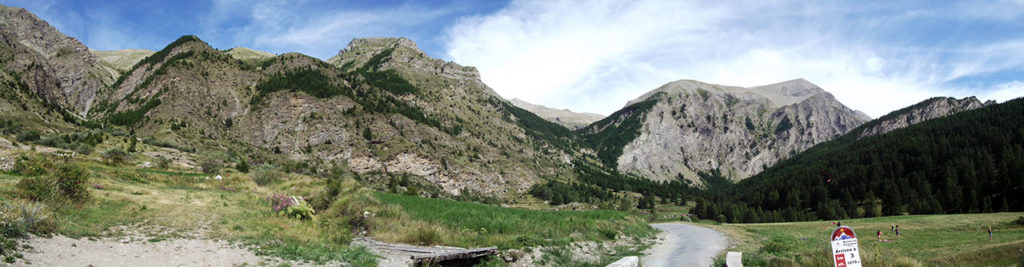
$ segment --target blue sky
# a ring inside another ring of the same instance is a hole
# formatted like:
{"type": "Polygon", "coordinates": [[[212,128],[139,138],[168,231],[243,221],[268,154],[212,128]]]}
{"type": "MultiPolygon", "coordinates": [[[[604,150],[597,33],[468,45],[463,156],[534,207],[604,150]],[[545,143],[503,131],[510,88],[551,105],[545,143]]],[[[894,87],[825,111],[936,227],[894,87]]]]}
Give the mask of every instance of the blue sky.
{"type": "Polygon", "coordinates": [[[23,6],[93,49],[108,50],[128,48],[159,49],[183,34],[194,34],[220,49],[243,46],[276,53],[299,52],[325,59],[335,54],[354,37],[383,36],[405,36],[415,41],[428,55],[479,68],[483,80],[505,98],[518,98],[547,106],[607,114],[619,109],[629,100],[672,80],[689,79],[728,85],[755,86],[799,78],[807,79],[835,95],[842,103],[875,117],[933,96],[972,96],[1003,101],[1024,95],[1024,1],[760,1],[744,3],[729,1],[631,0],[549,1],[254,1],[225,0],[193,1],[82,1],[35,0],[29,1],[0,1],[4,5],[23,6]]]}

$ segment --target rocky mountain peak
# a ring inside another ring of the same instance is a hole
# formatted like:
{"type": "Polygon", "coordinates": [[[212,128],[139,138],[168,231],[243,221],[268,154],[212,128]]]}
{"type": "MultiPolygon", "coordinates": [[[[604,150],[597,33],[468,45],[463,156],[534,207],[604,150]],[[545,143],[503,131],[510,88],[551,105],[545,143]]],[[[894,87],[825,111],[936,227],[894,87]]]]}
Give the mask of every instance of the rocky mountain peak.
{"type": "Polygon", "coordinates": [[[749,89],[759,91],[766,95],[770,95],[782,97],[798,98],[796,99],[791,99],[787,102],[799,102],[798,99],[808,97],[815,94],[826,93],[827,95],[827,92],[818,86],[810,82],[803,79],[797,79],[788,81],[767,85],[753,87],[749,89]]]}
{"type": "Polygon", "coordinates": [[[20,43],[32,49],[47,58],[55,56],[59,53],[69,53],[68,49],[75,51],[84,50],[88,49],[77,40],[77,39],[60,34],[54,34],[59,32],[45,21],[40,19],[30,12],[23,8],[2,6],[0,9],[0,19],[3,23],[2,27],[18,36],[20,43]]]}
{"type": "Polygon", "coordinates": [[[415,42],[404,37],[371,37],[369,38],[354,38],[343,50],[339,51],[339,55],[345,53],[348,51],[353,51],[363,49],[392,49],[398,47],[406,47],[422,53],[415,42]]]}
{"type": "Polygon", "coordinates": [[[54,103],[82,117],[86,117],[98,90],[108,84],[112,83],[114,79],[110,72],[104,70],[99,61],[83,44],[76,39],[65,35],[30,12],[22,8],[0,6],[0,37],[6,44],[0,52],[12,59],[2,68],[21,74],[21,78],[31,89],[50,103],[54,103]]]}
{"type": "Polygon", "coordinates": [[[385,71],[394,70],[415,84],[420,82],[431,83],[429,76],[457,80],[463,83],[473,84],[467,88],[480,88],[490,97],[496,97],[500,99],[500,96],[482,82],[478,70],[474,67],[460,65],[456,63],[430,57],[418,48],[414,42],[403,37],[395,38],[364,38],[352,40],[349,45],[338,54],[327,60],[327,62],[340,68],[344,71],[351,71],[364,68],[368,68],[374,71],[385,71]]]}
{"type": "Polygon", "coordinates": [[[600,138],[613,139],[625,145],[611,149],[598,149],[599,156],[610,165],[616,166],[619,170],[662,181],[671,180],[680,177],[700,183],[698,172],[720,171],[724,176],[736,179],[743,179],[791,155],[850,131],[870,119],[860,113],[849,109],[820,87],[802,79],[798,79],[769,85],[750,87],[726,86],[691,80],[682,80],[669,83],[630,102],[625,109],[631,112],[618,112],[600,122],[617,121],[616,126],[604,129],[594,128],[587,135],[600,138]],[[606,134],[607,129],[626,129],[632,133],[606,134]],[[622,118],[613,118],[619,113],[622,118]]]}
{"type": "Polygon", "coordinates": [[[994,101],[990,100],[983,103],[973,96],[960,99],[950,97],[937,97],[928,99],[919,103],[890,113],[862,126],[861,138],[882,134],[928,120],[948,116],[957,113],[978,108],[997,103],[994,101]]]}

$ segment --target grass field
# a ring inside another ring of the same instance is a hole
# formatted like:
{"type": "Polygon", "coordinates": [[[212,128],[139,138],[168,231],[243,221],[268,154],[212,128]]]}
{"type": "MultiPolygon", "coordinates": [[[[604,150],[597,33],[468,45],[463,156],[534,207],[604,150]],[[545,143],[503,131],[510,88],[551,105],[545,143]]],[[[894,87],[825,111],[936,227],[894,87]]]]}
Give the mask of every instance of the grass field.
{"type": "Polygon", "coordinates": [[[600,210],[590,211],[547,211],[516,208],[505,208],[496,206],[439,199],[432,199],[376,192],[375,196],[384,203],[398,205],[414,220],[427,222],[441,227],[438,231],[445,232],[437,237],[444,243],[467,247],[482,246],[497,246],[501,248],[518,248],[534,246],[563,246],[576,241],[601,241],[614,240],[618,235],[637,236],[650,236],[654,231],[645,222],[625,212],[600,210]]]}
{"type": "MultiPolygon", "coordinates": [[[[860,254],[866,266],[997,266],[1024,265],[1024,226],[1012,222],[1024,215],[1024,213],[1008,213],[898,216],[845,220],[841,224],[851,227],[858,235],[860,254]],[[892,224],[900,225],[902,238],[897,242],[895,234],[890,232],[892,224]],[[876,231],[883,231],[882,239],[889,239],[888,243],[876,241],[876,231]],[[986,229],[990,226],[994,229],[993,241],[989,241],[986,229]]],[[[835,226],[826,221],[788,223],[707,225],[727,234],[735,247],[729,250],[743,252],[744,266],[832,266],[829,238],[835,226]]]]}
{"type": "MultiPolygon", "coordinates": [[[[112,166],[99,161],[86,159],[69,161],[90,173],[86,188],[91,197],[84,203],[74,203],[42,201],[50,232],[71,237],[119,237],[133,231],[147,235],[154,242],[197,235],[247,244],[259,254],[294,260],[320,262],[339,260],[360,266],[371,265],[377,259],[362,248],[349,247],[349,241],[361,232],[385,242],[472,247],[496,246],[502,249],[534,247],[562,247],[576,241],[605,241],[623,237],[647,237],[654,233],[644,220],[628,212],[610,211],[558,211],[505,208],[493,205],[381,193],[366,189],[353,180],[348,180],[345,191],[327,209],[317,210],[317,220],[303,220],[282,216],[273,211],[269,197],[276,194],[315,197],[324,193],[327,183],[323,178],[294,174],[289,174],[278,182],[261,186],[254,183],[247,174],[232,171],[220,172],[224,180],[209,179],[210,175],[182,169],[139,168],[129,164],[112,166]]],[[[0,202],[12,205],[37,205],[24,198],[16,185],[28,176],[0,171],[0,202]]],[[[618,256],[638,254],[637,250],[615,248],[618,256]]],[[[564,255],[563,259],[552,262],[574,263],[565,259],[573,255],[564,255]]],[[[52,163],[64,160],[51,158],[52,163]]]]}

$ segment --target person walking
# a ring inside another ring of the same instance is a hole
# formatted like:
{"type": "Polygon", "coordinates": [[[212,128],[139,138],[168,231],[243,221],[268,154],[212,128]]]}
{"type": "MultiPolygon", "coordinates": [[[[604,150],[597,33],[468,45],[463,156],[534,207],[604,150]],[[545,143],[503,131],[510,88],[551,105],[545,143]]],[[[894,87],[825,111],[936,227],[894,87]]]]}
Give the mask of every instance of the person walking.
{"type": "Polygon", "coordinates": [[[894,230],[897,237],[897,241],[901,240],[900,227],[899,225],[895,225],[894,230]]]}
{"type": "Polygon", "coordinates": [[[988,230],[989,238],[990,241],[994,240],[993,239],[993,231],[991,226],[989,226],[987,230],[988,230]]]}

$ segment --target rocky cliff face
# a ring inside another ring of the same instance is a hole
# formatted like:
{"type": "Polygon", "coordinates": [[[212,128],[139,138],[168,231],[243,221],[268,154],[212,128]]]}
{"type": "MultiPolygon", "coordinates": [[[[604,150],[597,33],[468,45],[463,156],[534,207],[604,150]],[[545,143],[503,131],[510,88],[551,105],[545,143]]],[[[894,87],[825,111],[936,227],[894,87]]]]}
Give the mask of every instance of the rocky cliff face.
{"type": "Polygon", "coordinates": [[[892,112],[870,123],[864,125],[863,129],[860,135],[861,138],[883,134],[898,129],[902,128],[928,120],[947,116],[964,111],[975,109],[996,103],[991,100],[983,103],[973,96],[960,99],[949,97],[937,97],[926,100],[912,106],[892,112]]]}
{"type": "Polygon", "coordinates": [[[0,53],[7,54],[11,59],[3,68],[19,75],[22,82],[26,83],[33,91],[42,96],[49,102],[71,111],[79,116],[86,117],[98,91],[108,84],[113,82],[114,78],[109,72],[104,70],[94,55],[76,39],[66,36],[25,9],[0,6],[0,34],[4,45],[0,53]]]}
{"type": "Polygon", "coordinates": [[[561,125],[573,130],[579,129],[584,127],[603,118],[603,115],[592,113],[579,113],[566,109],[556,109],[530,103],[520,99],[511,99],[510,102],[515,105],[521,108],[531,112],[547,120],[561,125]]]}
{"type": "Polygon", "coordinates": [[[382,182],[396,175],[410,175],[447,193],[461,194],[469,190],[489,196],[504,197],[518,196],[543,177],[572,175],[566,159],[572,152],[554,142],[569,137],[548,135],[536,126],[548,123],[570,135],[567,129],[547,122],[508,103],[481,82],[475,69],[431,58],[418,49],[412,41],[402,38],[357,39],[328,62],[296,53],[257,58],[237,56],[239,50],[219,51],[193,36],[185,36],[141,61],[123,75],[103,96],[94,111],[104,115],[108,122],[134,129],[139,138],[154,138],[186,149],[231,151],[237,157],[259,160],[285,160],[306,170],[328,170],[337,166],[346,166],[370,181],[382,182]]]}
{"type": "Polygon", "coordinates": [[[608,135],[603,131],[630,129],[635,133],[621,134],[616,138],[622,146],[620,154],[615,155],[617,147],[598,148],[601,158],[616,165],[619,170],[658,180],[668,180],[680,177],[700,183],[698,172],[709,172],[717,169],[725,176],[734,179],[746,178],[783,159],[823,141],[829,140],[849,131],[870,119],[865,115],[843,106],[832,95],[815,85],[801,79],[776,84],[747,88],[709,84],[687,80],[669,83],[629,103],[625,113],[617,113],[582,130],[583,135],[590,137],[608,135]]]}

